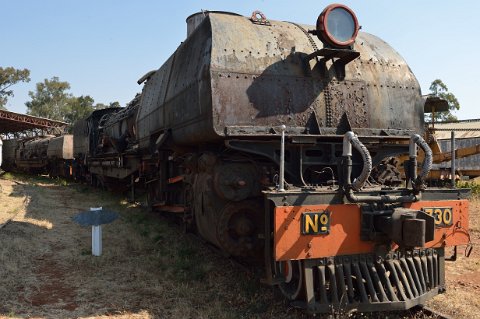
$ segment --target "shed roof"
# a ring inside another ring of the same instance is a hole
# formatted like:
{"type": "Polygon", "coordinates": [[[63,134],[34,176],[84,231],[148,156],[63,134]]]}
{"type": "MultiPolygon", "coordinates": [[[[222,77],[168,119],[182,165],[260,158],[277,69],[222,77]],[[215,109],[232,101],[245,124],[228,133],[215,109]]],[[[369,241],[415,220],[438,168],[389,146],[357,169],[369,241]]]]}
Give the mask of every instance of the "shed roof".
{"type": "MultiPolygon", "coordinates": [[[[451,130],[455,131],[455,139],[470,138],[476,138],[480,137],[480,119],[472,119],[470,120],[462,120],[454,122],[437,123],[436,122],[434,126],[435,134],[438,140],[451,139],[451,130]]],[[[429,128],[433,127],[430,123],[429,128]]]]}
{"type": "Polygon", "coordinates": [[[32,129],[49,129],[58,128],[63,130],[68,124],[64,122],[51,120],[49,119],[32,116],[3,110],[0,110],[0,134],[12,133],[19,132],[32,129]]]}

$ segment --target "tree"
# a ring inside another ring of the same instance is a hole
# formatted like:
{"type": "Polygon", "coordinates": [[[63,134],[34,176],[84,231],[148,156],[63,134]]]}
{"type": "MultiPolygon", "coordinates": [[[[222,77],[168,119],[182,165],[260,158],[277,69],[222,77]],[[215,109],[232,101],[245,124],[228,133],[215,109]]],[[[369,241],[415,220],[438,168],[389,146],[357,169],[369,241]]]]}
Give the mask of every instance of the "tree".
{"type": "Polygon", "coordinates": [[[113,101],[115,102],[110,102],[108,105],[103,103],[98,103],[94,106],[95,110],[110,108],[121,107],[120,103],[117,101],[113,101]]]}
{"type": "Polygon", "coordinates": [[[31,101],[24,103],[27,107],[27,114],[66,122],[73,125],[77,120],[86,118],[89,114],[95,110],[109,107],[120,106],[119,102],[113,102],[108,105],[101,103],[94,104],[94,99],[88,95],[76,97],[69,93],[70,87],[70,83],[60,81],[58,77],[52,77],[50,80],[46,79],[42,82],[37,83],[35,92],[30,91],[29,94],[31,101]]]}
{"type": "Polygon", "coordinates": [[[4,68],[0,67],[0,109],[5,109],[5,106],[9,97],[14,97],[13,91],[8,88],[19,82],[30,82],[30,71],[27,69],[16,69],[12,67],[8,67],[4,68]]]}
{"type": "Polygon", "coordinates": [[[121,107],[120,103],[117,101],[113,101],[115,102],[111,102],[108,107],[111,108],[117,107],[121,107]]]}
{"type": "Polygon", "coordinates": [[[65,114],[65,122],[74,124],[77,120],[85,118],[95,109],[94,104],[94,99],[88,95],[84,96],[70,98],[69,103],[69,109],[67,114],[65,114]]]}
{"type": "MultiPolygon", "coordinates": [[[[460,105],[457,99],[453,93],[449,92],[447,86],[439,79],[435,79],[431,84],[429,89],[431,95],[442,98],[442,99],[446,100],[449,106],[449,110],[444,112],[435,112],[435,121],[456,121],[457,117],[450,112],[460,109],[460,105]]],[[[430,114],[427,119],[428,121],[432,121],[432,115],[430,114]]]]}
{"type": "Polygon", "coordinates": [[[70,104],[73,96],[66,91],[70,89],[70,84],[67,82],[61,82],[58,77],[52,77],[50,80],[46,79],[42,82],[37,83],[35,92],[30,91],[29,94],[31,101],[25,103],[27,110],[27,114],[40,117],[48,118],[54,120],[65,121],[69,120],[67,114],[69,114],[71,110],[70,104]]]}

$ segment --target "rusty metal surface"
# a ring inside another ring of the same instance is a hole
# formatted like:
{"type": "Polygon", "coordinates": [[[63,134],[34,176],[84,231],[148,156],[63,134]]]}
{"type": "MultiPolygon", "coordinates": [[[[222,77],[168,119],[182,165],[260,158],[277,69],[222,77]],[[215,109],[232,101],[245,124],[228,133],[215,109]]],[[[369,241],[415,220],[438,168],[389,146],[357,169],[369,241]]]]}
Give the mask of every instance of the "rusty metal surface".
{"type": "Polygon", "coordinates": [[[230,255],[239,256],[255,255],[262,251],[262,241],[258,235],[262,233],[263,229],[262,201],[259,199],[260,187],[254,182],[262,177],[251,163],[242,163],[235,161],[234,163],[224,162],[212,153],[206,153],[198,158],[194,157],[190,158],[190,167],[194,167],[195,174],[184,176],[183,181],[190,184],[194,195],[189,206],[194,216],[197,230],[201,236],[230,255]]]}
{"type": "Polygon", "coordinates": [[[48,144],[52,136],[42,136],[20,142],[20,151],[17,155],[17,159],[18,158],[22,160],[35,159],[46,158],[47,154],[48,144]]]}
{"type": "Polygon", "coordinates": [[[290,127],[306,127],[308,122],[317,121],[324,124],[325,110],[322,104],[322,83],[318,83],[313,78],[278,77],[270,75],[255,76],[232,72],[213,72],[212,77],[212,100],[214,107],[213,124],[219,134],[224,134],[224,126],[277,126],[283,123],[290,127]],[[294,94],[298,88],[302,88],[302,94],[294,94]]]}
{"type": "Polygon", "coordinates": [[[136,141],[136,131],[137,129],[135,124],[136,116],[138,111],[140,98],[141,96],[138,94],[132,101],[128,103],[126,107],[121,109],[117,112],[110,115],[104,125],[104,132],[117,152],[122,153],[130,145],[136,141]]]}
{"type": "Polygon", "coordinates": [[[295,305],[306,309],[312,313],[326,313],[336,309],[346,312],[352,308],[359,312],[405,310],[417,305],[421,305],[444,289],[444,276],[443,272],[445,260],[443,247],[439,249],[419,249],[390,253],[385,256],[376,254],[349,255],[313,260],[308,260],[303,264],[306,284],[305,301],[296,301],[295,305]]]}
{"type": "Polygon", "coordinates": [[[344,78],[338,74],[335,65],[318,57],[308,60],[307,56],[324,46],[319,40],[309,36],[304,31],[315,27],[271,20],[270,25],[254,24],[249,18],[230,14],[210,12],[160,69],[145,83],[137,123],[140,148],[151,147],[153,141],[166,129],[171,129],[171,138],[177,144],[183,145],[214,141],[226,136],[228,130],[236,135],[251,135],[254,127],[264,127],[268,131],[277,125],[284,124],[300,134],[321,134],[328,128],[340,134],[347,122],[351,127],[368,131],[365,135],[377,135],[380,129],[386,135],[403,130],[405,135],[423,130],[423,103],[418,82],[403,58],[384,41],[368,33],[360,33],[354,47],[361,56],[346,65],[344,78]],[[230,127],[242,127],[246,129],[236,130],[230,127]]]}
{"type": "Polygon", "coordinates": [[[73,159],[73,135],[64,135],[57,137],[51,138],[48,144],[47,153],[48,158],[61,159],[68,160],[73,159]]]}
{"type": "MultiPolygon", "coordinates": [[[[222,134],[224,130],[223,123],[231,123],[236,120],[236,125],[245,126],[264,125],[266,116],[271,126],[282,124],[289,126],[305,127],[306,131],[313,131],[312,123],[308,121],[314,113],[319,126],[337,126],[344,113],[348,118],[353,128],[401,128],[422,131],[423,102],[418,83],[405,62],[390,46],[376,37],[365,33],[360,33],[354,49],[360,51],[360,57],[346,66],[346,81],[338,81],[335,68],[327,63],[323,65],[315,60],[305,67],[304,57],[323,45],[316,39],[313,45],[302,29],[290,23],[273,21],[271,27],[255,25],[244,17],[228,17],[220,15],[210,16],[214,41],[212,47],[212,89],[214,125],[217,133],[222,134]],[[328,101],[332,107],[329,113],[328,101]],[[234,37],[240,33],[243,37],[234,37]]],[[[304,30],[313,29],[313,26],[301,26],[304,30]]]]}
{"type": "Polygon", "coordinates": [[[15,158],[14,163],[17,168],[23,169],[27,171],[33,171],[38,169],[40,173],[40,171],[47,167],[48,163],[47,156],[47,151],[49,142],[53,136],[47,136],[42,136],[30,138],[26,138],[18,140],[15,150],[15,158]]]}
{"type": "Polygon", "coordinates": [[[187,28],[187,37],[190,36],[205,19],[208,16],[213,13],[227,14],[230,15],[240,16],[239,14],[231,12],[225,11],[211,11],[203,10],[200,12],[198,12],[191,15],[186,18],[187,28]]]}
{"type": "Polygon", "coordinates": [[[370,128],[370,103],[368,99],[367,87],[365,82],[361,81],[343,81],[341,82],[333,82],[329,84],[331,111],[331,118],[329,121],[332,126],[336,126],[341,125],[342,118],[345,114],[352,128],[370,128]]]}
{"type": "Polygon", "coordinates": [[[141,98],[139,111],[137,117],[138,138],[141,147],[146,148],[149,146],[149,138],[150,134],[164,127],[163,107],[160,107],[164,104],[168,80],[173,59],[172,55],[165,63],[146,83],[143,89],[141,98]]]}
{"type": "Polygon", "coordinates": [[[28,115],[1,110],[0,111],[0,134],[17,132],[34,129],[59,129],[61,132],[69,124],[62,122],[28,115]]]}
{"type": "Polygon", "coordinates": [[[86,120],[86,125],[84,133],[81,144],[83,147],[87,146],[87,152],[83,155],[95,156],[103,153],[103,150],[99,148],[104,142],[103,126],[105,122],[111,114],[118,112],[121,108],[107,108],[94,111],[86,120]]]}
{"type": "Polygon", "coordinates": [[[86,119],[82,119],[77,121],[73,127],[73,134],[75,137],[73,141],[73,151],[74,157],[78,157],[82,155],[88,154],[88,127],[86,119]]]}
{"type": "Polygon", "coordinates": [[[137,119],[139,146],[144,149],[150,147],[163,130],[172,128],[171,136],[175,143],[182,144],[195,143],[200,140],[207,140],[212,138],[211,115],[209,120],[211,105],[210,83],[208,79],[208,72],[210,61],[211,39],[210,25],[202,22],[195,31],[193,35],[187,38],[161,68],[146,83],[142,93],[142,98],[139,113],[137,119]]]}

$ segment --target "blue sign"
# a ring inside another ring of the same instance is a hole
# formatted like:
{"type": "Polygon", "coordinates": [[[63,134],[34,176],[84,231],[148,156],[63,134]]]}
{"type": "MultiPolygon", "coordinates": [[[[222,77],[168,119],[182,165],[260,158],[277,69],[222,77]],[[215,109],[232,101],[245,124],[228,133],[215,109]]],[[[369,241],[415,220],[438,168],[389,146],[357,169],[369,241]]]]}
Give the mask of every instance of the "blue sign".
{"type": "Polygon", "coordinates": [[[98,210],[94,210],[86,211],[80,213],[76,215],[72,218],[74,221],[82,226],[97,226],[110,223],[117,219],[120,215],[117,213],[109,210],[103,209],[98,210]]]}

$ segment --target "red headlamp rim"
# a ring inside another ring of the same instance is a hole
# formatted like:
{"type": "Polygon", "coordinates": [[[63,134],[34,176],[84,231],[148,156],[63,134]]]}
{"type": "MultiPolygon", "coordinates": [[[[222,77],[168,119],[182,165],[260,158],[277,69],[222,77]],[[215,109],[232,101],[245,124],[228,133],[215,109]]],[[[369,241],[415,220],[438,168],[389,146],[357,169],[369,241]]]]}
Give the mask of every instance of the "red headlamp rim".
{"type": "Polygon", "coordinates": [[[327,6],[320,15],[317,20],[317,31],[321,40],[323,39],[329,44],[335,46],[341,47],[345,47],[351,45],[355,40],[358,34],[359,26],[357,18],[354,12],[348,7],[342,4],[332,4],[327,6]],[[336,9],[341,8],[348,12],[352,17],[354,21],[354,26],[355,30],[351,38],[346,41],[340,41],[336,40],[334,36],[330,33],[327,26],[328,16],[332,10],[336,9]]]}

